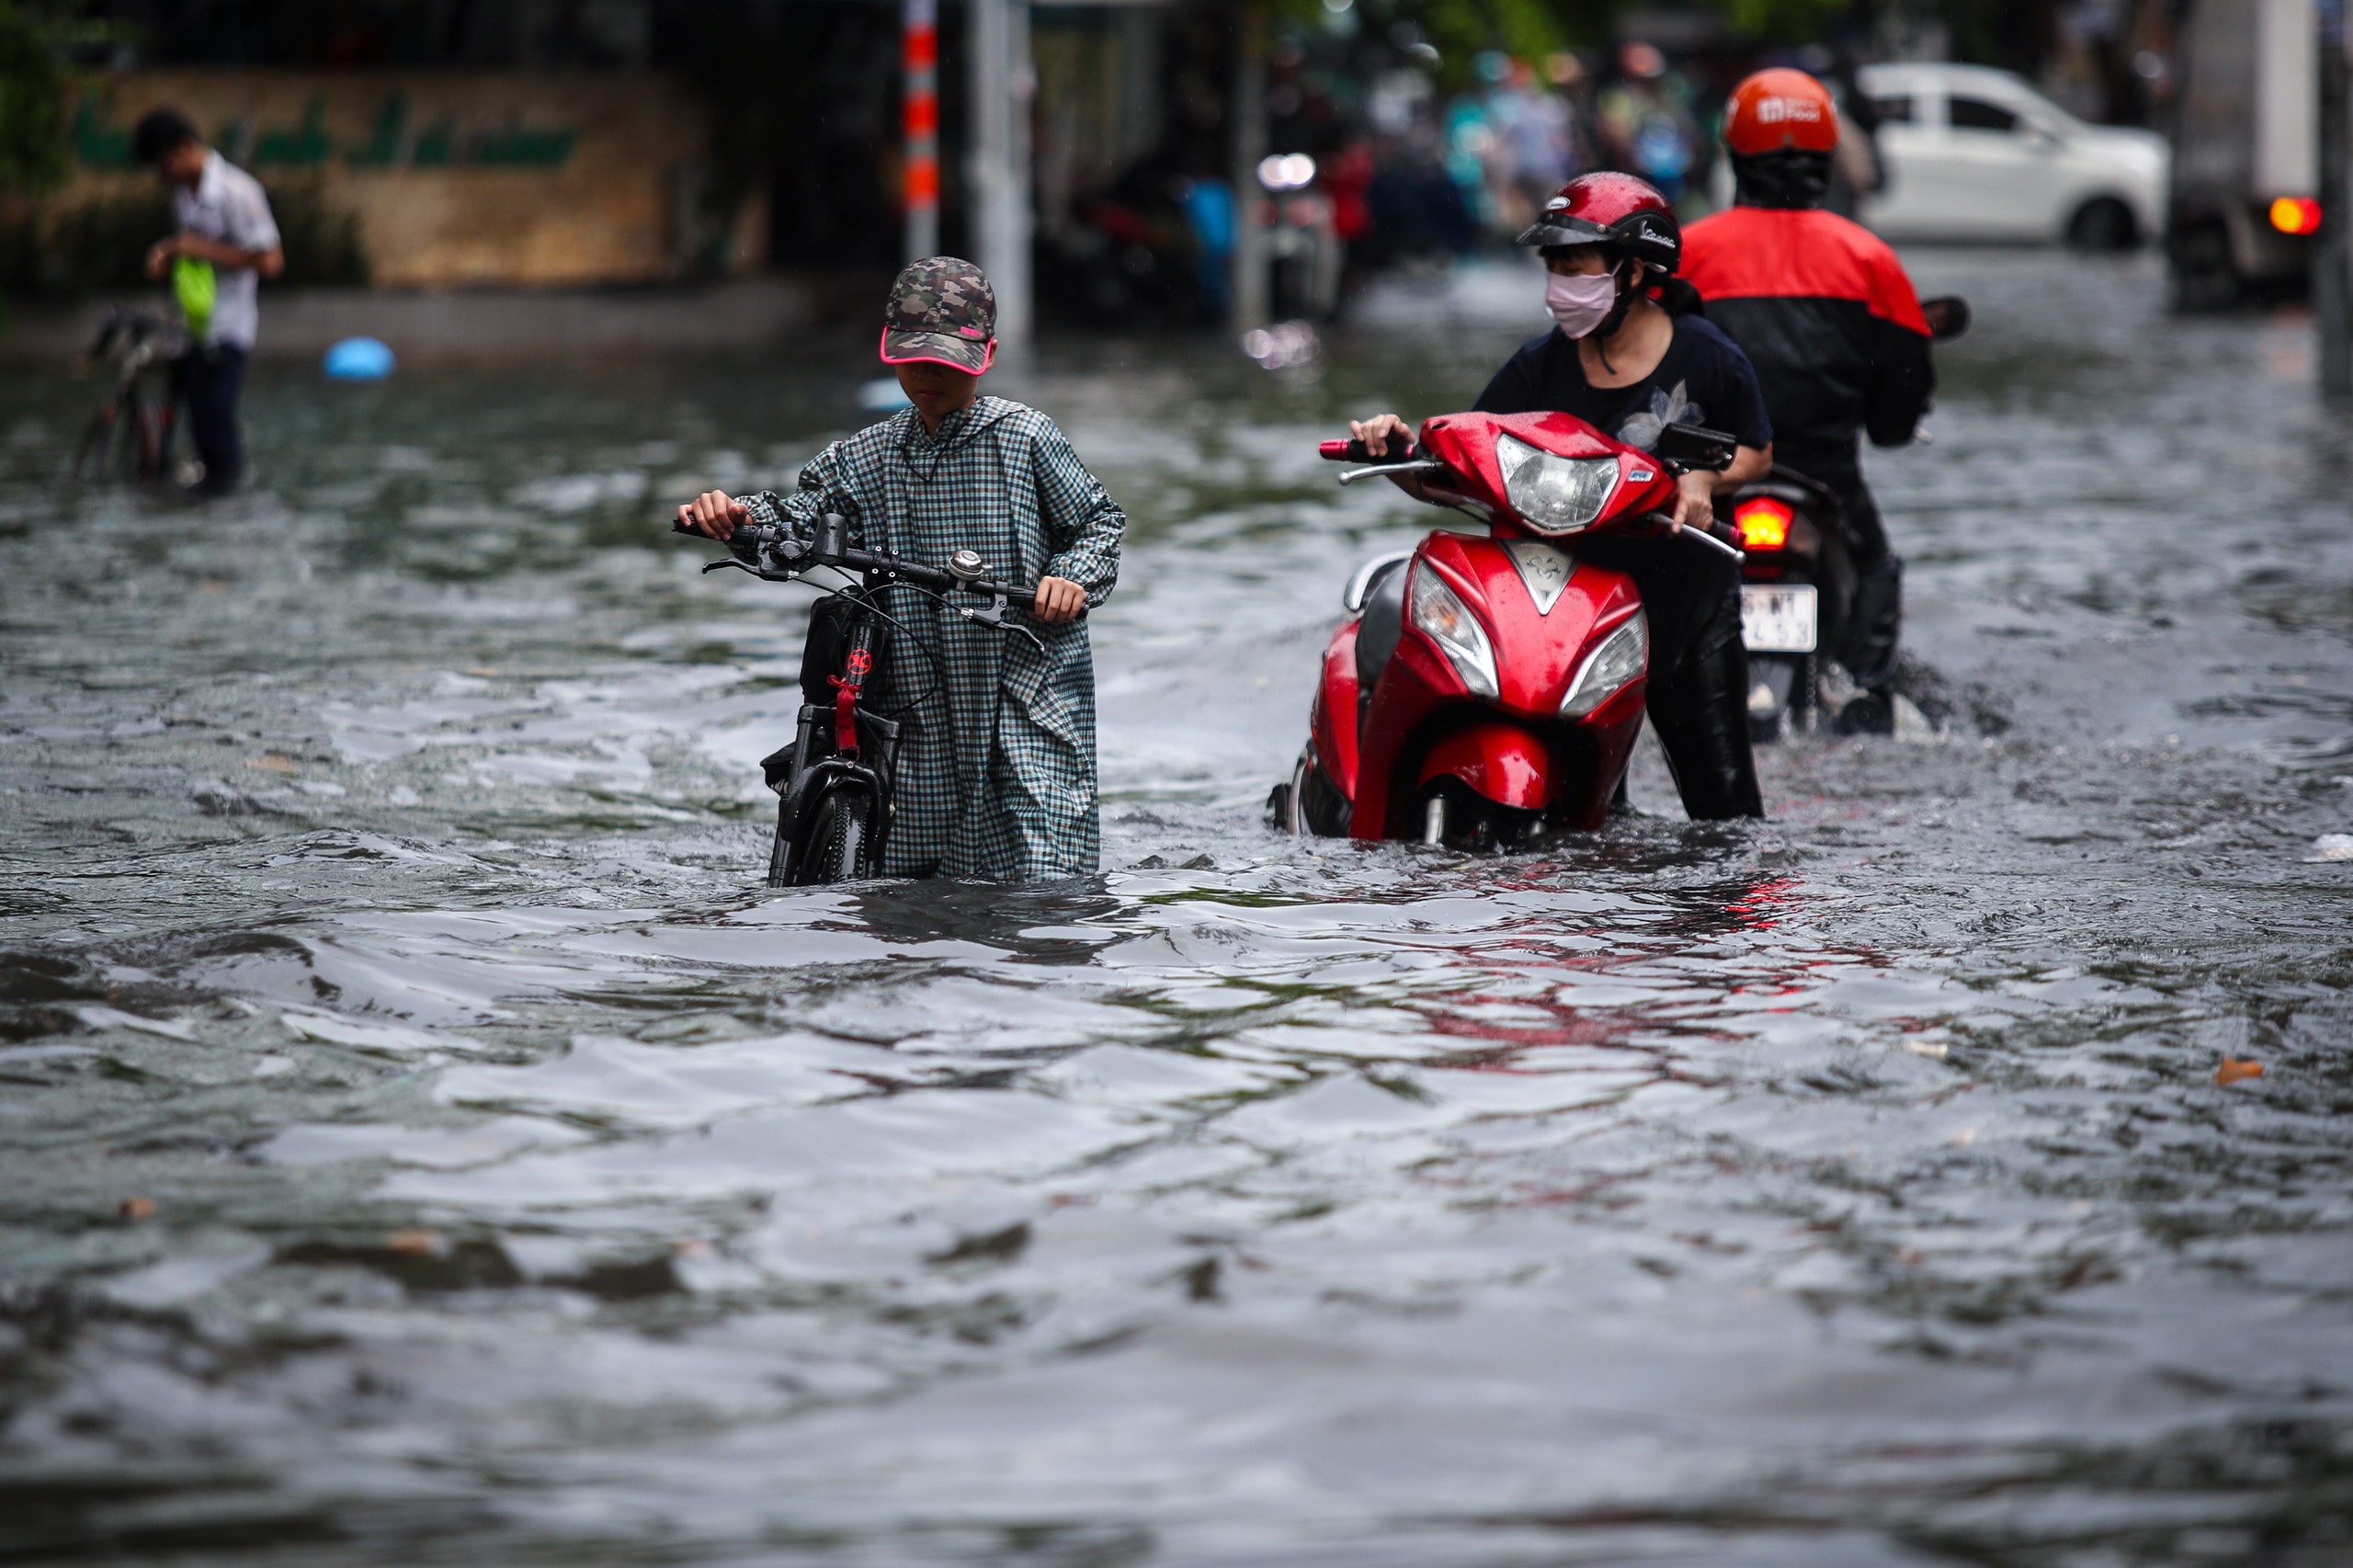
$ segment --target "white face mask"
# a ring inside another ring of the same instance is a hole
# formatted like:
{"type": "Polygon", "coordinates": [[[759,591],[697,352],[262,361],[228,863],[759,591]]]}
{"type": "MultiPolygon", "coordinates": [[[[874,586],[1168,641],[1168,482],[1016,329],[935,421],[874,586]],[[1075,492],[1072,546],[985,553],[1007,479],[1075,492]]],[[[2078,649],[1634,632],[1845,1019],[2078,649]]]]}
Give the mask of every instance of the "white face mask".
{"type": "Polygon", "coordinates": [[[1588,335],[1606,319],[1617,300],[1617,280],[1612,274],[1577,275],[1549,274],[1546,290],[1546,306],[1563,335],[1574,340],[1588,335]]]}

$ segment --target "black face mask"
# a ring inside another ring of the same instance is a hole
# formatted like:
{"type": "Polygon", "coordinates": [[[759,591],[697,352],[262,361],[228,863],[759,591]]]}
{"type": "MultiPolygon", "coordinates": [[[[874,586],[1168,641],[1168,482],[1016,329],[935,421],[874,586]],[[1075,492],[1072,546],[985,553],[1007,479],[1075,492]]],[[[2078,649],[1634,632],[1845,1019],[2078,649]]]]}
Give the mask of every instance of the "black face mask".
{"type": "Polygon", "coordinates": [[[1786,149],[1780,152],[1748,156],[1733,155],[1731,161],[1736,182],[1736,201],[1741,205],[1768,209],[1809,210],[1821,207],[1827,196],[1833,154],[1786,149]]]}

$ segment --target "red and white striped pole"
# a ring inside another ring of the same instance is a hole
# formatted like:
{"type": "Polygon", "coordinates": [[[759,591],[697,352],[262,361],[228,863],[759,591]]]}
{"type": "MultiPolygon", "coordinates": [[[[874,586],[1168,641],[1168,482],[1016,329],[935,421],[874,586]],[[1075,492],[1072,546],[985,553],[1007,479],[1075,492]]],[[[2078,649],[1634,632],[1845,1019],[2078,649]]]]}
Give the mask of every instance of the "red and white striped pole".
{"type": "Polygon", "coordinates": [[[937,0],[905,0],[903,43],[904,83],[903,112],[905,260],[911,262],[938,254],[939,244],[939,194],[937,0]]]}

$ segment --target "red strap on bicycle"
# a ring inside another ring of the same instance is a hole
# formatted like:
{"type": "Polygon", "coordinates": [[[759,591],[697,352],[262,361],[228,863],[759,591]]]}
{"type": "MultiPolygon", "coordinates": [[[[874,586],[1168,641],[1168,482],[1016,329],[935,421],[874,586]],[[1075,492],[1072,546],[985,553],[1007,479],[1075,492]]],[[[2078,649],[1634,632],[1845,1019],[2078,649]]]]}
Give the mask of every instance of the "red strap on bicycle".
{"type": "Polygon", "coordinates": [[[837,751],[846,756],[856,757],[859,752],[855,718],[858,688],[837,676],[830,678],[836,690],[835,706],[835,744],[837,751]]]}

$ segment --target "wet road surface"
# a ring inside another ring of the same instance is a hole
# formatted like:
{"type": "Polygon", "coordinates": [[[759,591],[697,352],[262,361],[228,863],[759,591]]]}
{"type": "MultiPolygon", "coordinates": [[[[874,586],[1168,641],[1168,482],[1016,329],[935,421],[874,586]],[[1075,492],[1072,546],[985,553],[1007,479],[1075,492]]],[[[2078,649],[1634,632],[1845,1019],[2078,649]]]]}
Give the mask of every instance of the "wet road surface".
{"type": "Polygon", "coordinates": [[[1136,517],[1120,593],[1098,619],[1107,872],[1075,887],[892,883],[767,895],[761,756],[783,733],[807,592],[695,574],[710,552],[660,535],[661,503],[704,486],[773,484],[858,414],[863,342],[766,367],[618,360],[542,369],[415,367],[372,389],[265,364],[248,397],[260,493],[202,511],[60,487],[57,452],[95,385],[14,373],[0,391],[0,1559],[179,1563],[1810,1564],[2336,1563],[2353,1560],[2353,868],[2323,837],[2353,832],[2353,437],[2315,399],[2301,322],[2169,320],[2154,262],[1925,254],[1922,289],[1970,294],[1980,325],[1947,351],[1935,442],[1873,465],[1909,574],[1912,642],[1953,701],[1941,739],[1796,742],[1763,757],[1768,824],[1687,825],[1647,756],[1631,819],[1541,857],[1490,860],[1273,836],[1259,805],[1299,746],[1314,663],[1349,567],[1427,525],[1403,498],[1336,490],[1313,449],[1345,413],[1460,407],[1539,315],[1511,274],[1391,288],[1307,370],[1267,374],[1211,345],[1060,343],[1001,388],[1052,413],[1136,517]]]}

